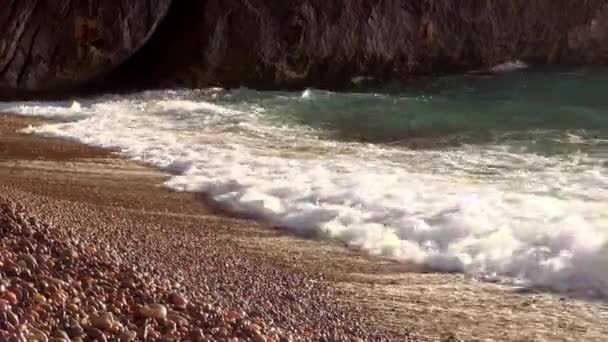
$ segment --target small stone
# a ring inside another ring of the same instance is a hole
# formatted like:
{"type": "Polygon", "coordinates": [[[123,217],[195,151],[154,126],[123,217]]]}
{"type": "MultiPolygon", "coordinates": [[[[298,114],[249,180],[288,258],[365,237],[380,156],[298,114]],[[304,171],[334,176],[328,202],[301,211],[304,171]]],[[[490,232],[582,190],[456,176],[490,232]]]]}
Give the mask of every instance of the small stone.
{"type": "Polygon", "coordinates": [[[21,230],[21,234],[28,237],[32,235],[33,233],[32,229],[28,226],[30,225],[24,225],[21,230]]]}
{"type": "Polygon", "coordinates": [[[253,340],[255,342],[267,342],[267,337],[259,333],[254,335],[253,340]]]}
{"type": "Polygon", "coordinates": [[[176,322],[170,320],[166,320],[165,323],[166,332],[167,331],[172,332],[176,331],[177,327],[176,322]]]}
{"type": "Polygon", "coordinates": [[[6,267],[4,270],[7,276],[11,277],[15,277],[19,275],[20,274],[20,270],[18,266],[14,265],[13,265],[6,267]]]}
{"type": "Polygon", "coordinates": [[[14,305],[18,303],[18,300],[16,294],[12,291],[7,291],[2,297],[2,299],[6,300],[9,304],[14,305]]]}
{"type": "Polygon", "coordinates": [[[171,314],[167,314],[166,319],[175,322],[176,324],[187,325],[188,325],[189,322],[188,319],[176,313],[169,313],[171,314]]]}
{"type": "Polygon", "coordinates": [[[103,331],[107,331],[111,329],[113,325],[114,321],[114,316],[110,313],[105,312],[92,317],[91,322],[92,326],[103,331]]]}
{"type": "Polygon", "coordinates": [[[74,338],[83,334],[84,332],[83,328],[79,325],[75,325],[67,328],[66,329],[67,334],[68,332],[69,337],[73,339],[74,338]]]}
{"type": "Polygon", "coordinates": [[[242,318],[242,315],[239,313],[235,311],[228,311],[226,314],[226,318],[229,319],[233,320],[237,320],[242,318]]]}
{"type": "Polygon", "coordinates": [[[67,248],[62,251],[62,257],[66,259],[77,259],[79,256],[78,252],[74,249],[70,248],[67,248]]]}
{"type": "Polygon", "coordinates": [[[119,338],[121,342],[129,342],[135,340],[137,336],[137,332],[129,330],[122,333],[119,338]]]}
{"type": "Polygon", "coordinates": [[[147,305],[143,306],[140,310],[140,313],[143,317],[148,318],[152,318],[158,320],[165,319],[167,315],[167,311],[166,307],[160,304],[149,304],[151,305],[147,305]]]}
{"type": "Polygon", "coordinates": [[[88,329],[87,330],[87,336],[98,341],[105,341],[107,340],[104,333],[100,330],[96,328],[90,328],[88,329]]]}
{"type": "Polygon", "coordinates": [[[19,324],[19,320],[18,316],[11,311],[7,311],[6,314],[7,320],[14,326],[18,326],[19,324]]]}
{"type": "Polygon", "coordinates": [[[123,326],[122,325],[119,321],[115,320],[114,321],[111,327],[108,331],[113,334],[116,334],[122,331],[123,330],[123,326]]]}
{"type": "Polygon", "coordinates": [[[281,336],[279,340],[279,342],[293,342],[294,340],[291,336],[285,335],[287,336],[281,336]]]}
{"type": "Polygon", "coordinates": [[[56,330],[54,334],[55,337],[58,338],[62,338],[66,340],[67,341],[71,340],[70,339],[69,335],[65,331],[61,330],[56,330]]]}
{"type": "Polygon", "coordinates": [[[252,333],[260,333],[261,329],[262,328],[258,325],[254,323],[253,323],[249,325],[248,324],[247,330],[252,333]]]}
{"type": "Polygon", "coordinates": [[[138,338],[145,341],[146,340],[148,339],[148,336],[150,332],[150,326],[147,324],[143,324],[139,329],[137,335],[138,338]]]}
{"type": "Polygon", "coordinates": [[[193,340],[201,339],[204,338],[204,334],[201,328],[195,328],[191,331],[190,336],[193,340]]]}
{"type": "Polygon", "coordinates": [[[48,337],[44,331],[34,328],[29,329],[31,330],[30,334],[28,337],[28,341],[37,342],[46,342],[48,341],[48,337]]]}
{"type": "Polygon", "coordinates": [[[229,336],[229,333],[227,329],[225,328],[221,328],[214,333],[215,337],[224,338],[229,336]]]}
{"type": "Polygon", "coordinates": [[[187,307],[188,301],[184,296],[183,296],[179,294],[175,293],[171,295],[171,303],[176,307],[181,309],[185,309],[187,307]]]}
{"type": "Polygon", "coordinates": [[[38,263],[36,259],[30,254],[26,254],[21,257],[21,258],[26,264],[26,266],[33,270],[36,270],[38,267],[38,263]]]}
{"type": "Polygon", "coordinates": [[[39,304],[43,304],[47,302],[46,297],[40,294],[35,294],[33,298],[34,301],[39,304]]]}

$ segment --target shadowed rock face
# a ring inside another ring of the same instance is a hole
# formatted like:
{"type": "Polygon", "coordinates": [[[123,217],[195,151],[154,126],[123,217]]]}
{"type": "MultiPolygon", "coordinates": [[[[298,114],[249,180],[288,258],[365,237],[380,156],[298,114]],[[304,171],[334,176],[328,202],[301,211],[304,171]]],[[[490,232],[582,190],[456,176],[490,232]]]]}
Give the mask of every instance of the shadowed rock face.
{"type": "Polygon", "coordinates": [[[129,75],[128,79],[137,79],[137,74],[154,75],[149,81],[164,86],[179,84],[202,86],[213,84],[234,86],[281,87],[314,85],[328,87],[337,87],[348,84],[354,76],[371,76],[377,78],[399,78],[420,74],[478,69],[517,59],[534,64],[599,64],[608,62],[608,0],[521,0],[500,1],[406,0],[288,0],[280,1],[258,0],[206,0],[174,2],[171,12],[148,46],[119,72],[129,75]]]}
{"type": "Polygon", "coordinates": [[[349,84],[355,76],[368,76],[378,79],[407,77],[411,75],[479,69],[516,59],[532,64],[608,64],[608,0],[511,0],[507,1],[401,0],[174,0],[168,14],[145,47],[120,67],[115,67],[144,43],[169,6],[169,0],[129,1],[67,1],[1,0],[7,9],[0,14],[0,27],[7,33],[0,36],[0,84],[13,90],[54,89],[59,84],[73,84],[90,79],[104,71],[113,70],[109,76],[95,78],[96,83],[114,89],[120,86],[134,87],[201,86],[300,87],[304,86],[339,87],[349,84]]]}
{"type": "Polygon", "coordinates": [[[170,0],[115,0],[111,1],[79,0],[0,0],[0,87],[5,95],[33,92],[47,92],[79,84],[119,65],[147,41],[169,8],[170,0]]]}

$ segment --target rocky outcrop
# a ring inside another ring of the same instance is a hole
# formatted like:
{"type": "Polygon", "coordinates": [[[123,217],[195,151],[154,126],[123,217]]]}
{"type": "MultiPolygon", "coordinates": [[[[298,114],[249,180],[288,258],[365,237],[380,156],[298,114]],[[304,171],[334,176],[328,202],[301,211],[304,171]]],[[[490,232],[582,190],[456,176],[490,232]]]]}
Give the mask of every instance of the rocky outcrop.
{"type": "Polygon", "coordinates": [[[564,61],[566,62],[582,64],[608,64],[608,3],[602,9],[595,13],[592,20],[584,24],[569,30],[567,41],[567,52],[564,61]]]}
{"type": "Polygon", "coordinates": [[[511,0],[507,1],[399,0],[288,0],[280,1],[258,0],[206,0],[174,2],[171,12],[150,43],[118,74],[129,75],[126,79],[137,79],[137,75],[146,74],[148,81],[157,81],[156,85],[167,86],[178,84],[201,86],[215,84],[232,86],[281,87],[314,85],[328,87],[337,87],[348,84],[354,76],[369,76],[382,79],[439,72],[464,71],[486,67],[517,59],[533,64],[579,64],[608,62],[606,51],[608,47],[608,0],[511,0]]]}
{"type": "MultiPolygon", "coordinates": [[[[483,68],[513,60],[521,60],[529,64],[608,64],[608,0],[483,0],[469,1],[435,0],[174,0],[168,13],[150,41],[134,56],[107,76],[96,79],[99,84],[115,88],[123,85],[136,87],[205,86],[300,87],[304,86],[339,87],[349,84],[354,77],[371,77],[376,79],[405,78],[414,75],[443,72],[457,72],[483,68]]],[[[47,89],[63,83],[71,84],[88,79],[116,66],[142,44],[156,26],[170,0],[101,2],[98,7],[91,6],[95,1],[14,1],[9,1],[11,10],[0,15],[0,26],[10,33],[0,38],[0,83],[13,89],[47,89]],[[82,23],[93,31],[82,44],[82,23]]]]}
{"type": "Polygon", "coordinates": [[[147,41],[169,8],[170,0],[119,0],[107,1],[85,0],[0,0],[0,75],[0,89],[5,98],[13,94],[36,92],[48,92],[80,84],[116,67],[122,63],[147,41]]]}

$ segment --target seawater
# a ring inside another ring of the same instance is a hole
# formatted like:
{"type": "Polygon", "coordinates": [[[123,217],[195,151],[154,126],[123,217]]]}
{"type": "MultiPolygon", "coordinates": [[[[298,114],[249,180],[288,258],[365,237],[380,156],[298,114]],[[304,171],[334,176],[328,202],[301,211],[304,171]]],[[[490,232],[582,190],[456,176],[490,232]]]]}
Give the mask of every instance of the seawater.
{"type": "Polygon", "coordinates": [[[608,96],[608,71],[599,69],[580,69],[563,71],[530,71],[491,75],[471,75],[428,78],[408,84],[393,84],[338,93],[312,89],[301,92],[265,92],[243,89],[231,89],[217,99],[199,96],[199,92],[186,90],[151,91],[128,95],[112,95],[62,102],[0,103],[0,111],[57,118],[60,122],[26,129],[30,133],[76,140],[86,144],[117,149],[130,158],[147,162],[173,174],[166,185],[178,191],[201,192],[219,206],[234,214],[246,215],[307,237],[337,240],[373,254],[425,265],[437,271],[462,272],[482,278],[602,296],[608,295],[608,96]]]}

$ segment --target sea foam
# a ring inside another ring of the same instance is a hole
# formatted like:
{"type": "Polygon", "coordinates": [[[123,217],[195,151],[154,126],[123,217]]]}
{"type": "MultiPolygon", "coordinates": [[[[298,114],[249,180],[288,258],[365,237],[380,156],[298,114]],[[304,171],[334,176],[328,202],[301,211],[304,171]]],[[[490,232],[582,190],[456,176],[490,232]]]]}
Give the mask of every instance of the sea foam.
{"type": "MultiPolygon", "coordinates": [[[[583,155],[568,159],[527,154],[515,154],[497,146],[466,146],[458,149],[417,151],[391,147],[322,140],[302,128],[274,125],[264,120],[263,110],[250,112],[158,92],[125,97],[102,98],[77,105],[70,103],[37,103],[3,104],[3,111],[63,118],[70,121],[29,128],[26,132],[72,139],[92,145],[119,149],[126,156],[158,166],[174,175],[165,184],[178,191],[203,192],[213,201],[227,210],[259,219],[303,236],[337,240],[373,254],[424,265],[440,271],[461,272],[477,276],[543,287],[559,291],[574,291],[603,296],[608,295],[608,179],[603,163],[583,155]]],[[[301,97],[308,101],[310,92],[301,97]]]]}

